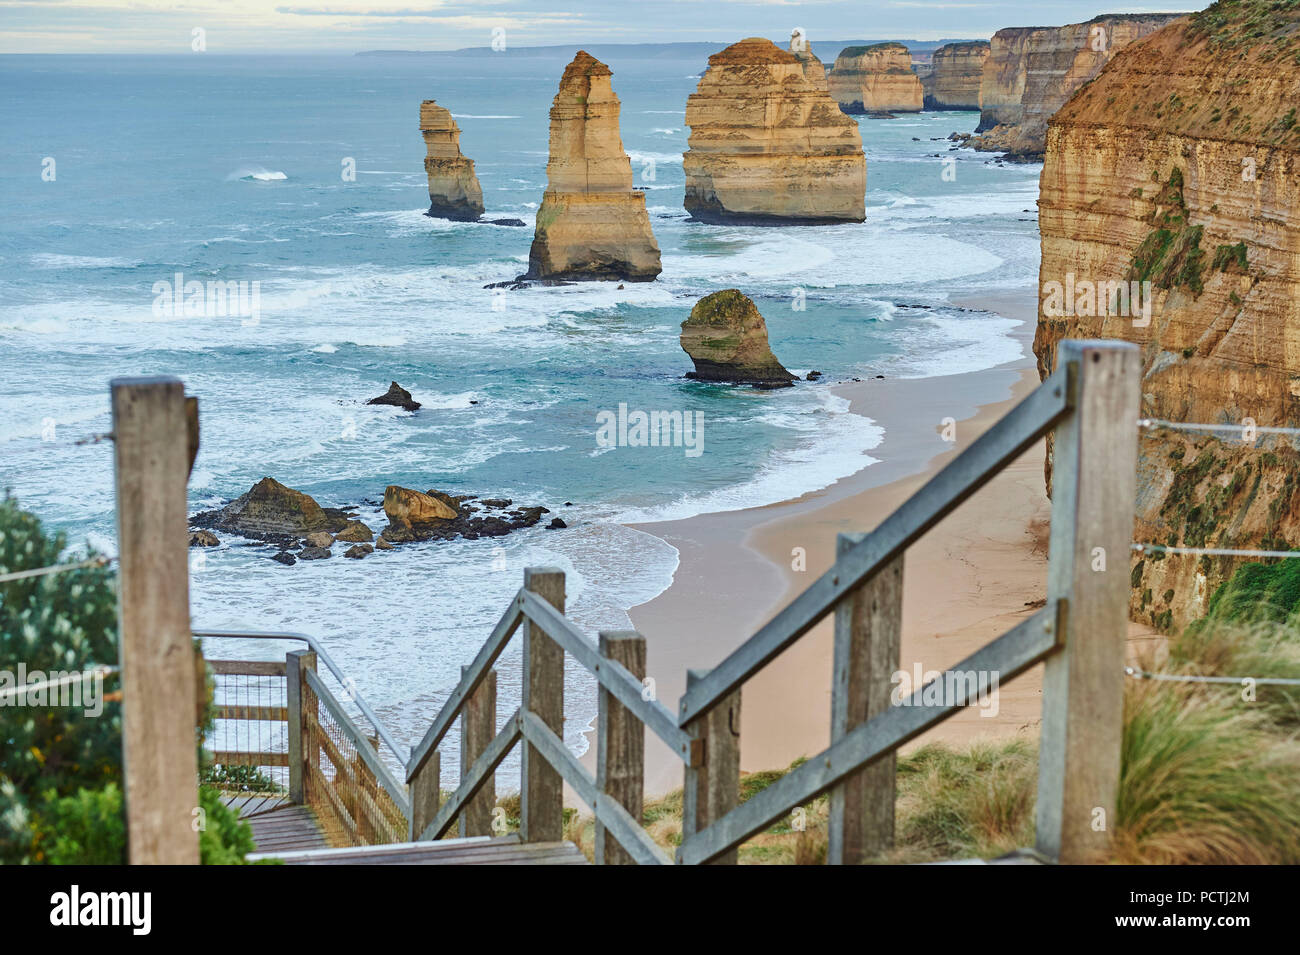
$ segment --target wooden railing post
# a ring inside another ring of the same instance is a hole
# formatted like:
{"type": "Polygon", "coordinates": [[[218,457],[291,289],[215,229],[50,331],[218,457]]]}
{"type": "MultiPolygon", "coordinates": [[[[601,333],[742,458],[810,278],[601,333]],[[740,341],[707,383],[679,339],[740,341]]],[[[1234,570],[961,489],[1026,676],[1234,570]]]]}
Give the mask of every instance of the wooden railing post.
{"type": "Polygon", "coordinates": [[[1115,818],[1123,724],[1123,670],[1129,588],[1129,560],[1136,496],[1137,417],[1139,412],[1141,357],[1135,345],[1118,342],[1065,340],[1058,345],[1057,368],[1073,365],[1074,411],[1055,429],[1048,598],[1068,601],[1056,635],[1063,648],[1045,661],[1036,826],[1038,851],[1064,864],[1098,861],[1106,851],[1115,818]]]}
{"type": "MultiPolygon", "coordinates": [[[[521,712],[530,711],[539,718],[559,737],[563,738],[564,651],[529,619],[523,623],[523,665],[521,712]]],[[[524,742],[521,764],[521,816],[520,837],[525,842],[560,841],[563,835],[563,788],[560,773],[550,766],[532,744],[524,742]]],[[[565,608],[565,572],[555,568],[526,568],[524,587],[547,601],[562,614],[565,608]]]]}
{"type": "Polygon", "coordinates": [[[119,608],[123,767],[129,861],[133,864],[198,864],[198,837],[191,824],[198,801],[194,714],[197,706],[188,591],[187,488],[189,465],[189,430],[183,383],[172,377],[119,378],[111,381],[119,568],[119,608]]]}
{"type": "MultiPolygon", "coordinates": [[[[491,669],[467,701],[461,712],[461,741],[460,754],[461,778],[465,780],[474,762],[483,752],[496,734],[496,669],[491,669]]],[[[466,806],[459,819],[459,835],[463,837],[492,835],[492,817],[496,799],[495,790],[495,774],[493,774],[466,806]]],[[[469,667],[461,667],[463,676],[469,667]]]]}
{"type": "MultiPolygon", "coordinates": [[[[890,705],[892,675],[899,669],[903,588],[903,558],[901,554],[836,606],[831,707],[831,743],[836,742],[860,724],[885,711],[890,705]]],[[[859,864],[892,847],[894,839],[896,772],[896,754],[892,751],[873,765],[858,771],[830,791],[827,864],[859,864]]],[[[866,536],[841,534],[837,541],[837,557],[849,551],[866,536]]]]}
{"type": "MultiPolygon", "coordinates": [[[[628,810],[633,819],[640,821],[643,813],[644,779],[645,725],[602,687],[598,694],[597,742],[597,790],[601,797],[608,796],[628,810]]],[[[599,652],[602,657],[619,663],[638,679],[644,679],[646,668],[646,646],[644,637],[632,630],[599,633],[599,652]]],[[[595,825],[594,859],[597,864],[634,865],[634,859],[606,830],[598,819],[595,825]]]]}
{"type": "Polygon", "coordinates": [[[429,753],[427,759],[411,780],[409,790],[411,806],[408,835],[409,841],[415,841],[421,838],[424,831],[436,816],[441,804],[440,775],[440,752],[436,749],[429,753]]]}
{"type": "Polygon", "coordinates": [[[303,804],[305,800],[304,775],[304,755],[307,751],[305,746],[304,691],[310,693],[301,672],[305,669],[316,669],[316,654],[310,650],[295,650],[287,653],[285,668],[289,783],[289,799],[296,804],[303,804]]]}
{"type": "MultiPolygon", "coordinates": [[[[317,735],[320,731],[318,697],[303,675],[305,670],[317,670],[317,654],[313,651],[302,651],[298,659],[300,704],[299,711],[301,732],[300,737],[301,757],[299,761],[303,776],[304,804],[311,804],[313,791],[319,786],[321,777],[321,747],[317,735]]],[[[319,793],[318,799],[326,799],[325,794],[319,793]]]]}
{"type": "MultiPolygon", "coordinates": [[[[739,805],[741,692],[737,689],[708,712],[683,727],[693,737],[700,753],[695,766],[687,766],[684,775],[683,810],[683,842],[739,805]]],[[[737,864],[739,849],[732,849],[716,857],[711,864],[737,864]]],[[[704,678],[709,671],[687,670],[687,690],[704,678]]]]}

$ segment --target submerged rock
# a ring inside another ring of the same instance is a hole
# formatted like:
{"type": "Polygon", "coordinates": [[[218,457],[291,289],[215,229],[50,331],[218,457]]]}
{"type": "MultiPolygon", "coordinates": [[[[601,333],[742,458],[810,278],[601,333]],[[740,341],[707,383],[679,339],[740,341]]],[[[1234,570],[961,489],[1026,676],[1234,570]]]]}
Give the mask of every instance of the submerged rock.
{"type": "Polygon", "coordinates": [[[299,559],[306,560],[327,559],[332,557],[332,551],[327,547],[319,547],[309,546],[303,548],[298,555],[299,559]]]}
{"type": "Polygon", "coordinates": [[[425,162],[430,200],[429,216],[461,221],[476,221],[484,211],[481,187],[475,173],[473,161],[462,155],[459,144],[460,130],[448,110],[438,105],[432,100],[426,100],[420,106],[420,125],[427,151],[425,162]]]}
{"type": "Polygon", "coordinates": [[[367,405],[387,405],[401,407],[409,411],[417,410],[421,407],[420,403],[413,400],[410,392],[400,386],[396,381],[392,381],[388,390],[385,394],[371,399],[366,402],[367,405]]]}
{"type": "Polygon", "coordinates": [[[695,220],[709,223],[755,225],[812,225],[864,221],[866,166],[858,124],[839,109],[827,91],[824,70],[807,45],[795,53],[782,50],[766,39],[749,37],[709,57],[709,67],[687,102],[685,121],[692,129],[682,167],[686,177],[684,207],[695,220]]]}
{"type": "Polygon", "coordinates": [[[633,189],[631,165],[619,135],[619,101],[612,89],[610,68],[581,50],[564,72],[550,112],[550,135],[547,188],[536,217],[535,235],[529,254],[529,269],[522,278],[548,280],[609,280],[652,281],[661,271],[660,253],[646,210],[644,193],[633,189]]]}
{"type": "Polygon", "coordinates": [[[787,387],[797,378],[782,366],[770,349],[765,322],[752,300],[735,288],[710,294],[699,300],[681,327],[681,346],[694,362],[695,370],[686,375],[697,380],[749,384],[761,387],[787,387]]]}

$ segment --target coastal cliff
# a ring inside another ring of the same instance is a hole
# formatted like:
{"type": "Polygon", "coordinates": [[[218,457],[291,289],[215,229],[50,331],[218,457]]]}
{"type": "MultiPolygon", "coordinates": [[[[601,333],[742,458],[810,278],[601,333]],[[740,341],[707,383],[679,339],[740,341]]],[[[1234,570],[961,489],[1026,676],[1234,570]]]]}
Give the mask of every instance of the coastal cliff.
{"type": "Polygon", "coordinates": [[[1170,23],[1184,14],[1160,14],[1102,15],[1086,22],[1058,27],[1027,27],[1002,29],[993,36],[983,67],[980,92],[981,119],[975,132],[984,134],[969,141],[971,147],[987,151],[1004,151],[1014,158],[1039,160],[1044,152],[1047,120],[1081,87],[1093,78],[1119,51],[1170,23]]]}
{"type": "Polygon", "coordinates": [[[685,209],[701,222],[757,225],[822,224],[864,220],[866,167],[858,124],[838,108],[823,83],[818,84],[820,62],[807,50],[798,55],[781,49],[766,39],[750,38],[739,42],[710,57],[708,69],[687,101],[685,121],[692,129],[683,161],[685,177],[685,209]]]}
{"type": "Polygon", "coordinates": [[[980,108],[980,94],[984,63],[989,54],[990,45],[986,40],[947,44],[938,48],[933,55],[929,69],[924,73],[918,72],[922,80],[925,109],[969,110],[980,108]]]}
{"type": "Polygon", "coordinates": [[[536,228],[525,279],[652,281],[661,271],[660,251],[652,231],[642,191],[634,190],[630,160],[623,148],[619,128],[620,103],[611,86],[611,69],[584,51],[579,51],[562,76],[550,113],[548,185],[536,217],[536,228]]]}
{"type": "Polygon", "coordinates": [[[896,41],[849,48],[841,51],[828,77],[829,92],[844,112],[852,114],[884,112],[917,112],[923,108],[924,92],[920,78],[912,71],[910,54],[907,47],[896,41]]]}
{"type": "Polygon", "coordinates": [[[473,161],[463,156],[459,147],[460,130],[448,110],[440,106],[433,100],[424,100],[420,109],[420,127],[426,146],[425,168],[428,178],[429,193],[431,205],[427,214],[434,217],[463,221],[475,221],[484,213],[481,187],[475,173],[473,161]]]}
{"type": "MultiPolygon", "coordinates": [[[[1151,295],[1141,308],[1099,295],[1064,313],[1042,303],[1034,348],[1043,377],[1054,368],[1057,342],[1066,337],[1122,338],[1141,345],[1144,364],[1142,417],[1162,421],[1236,426],[1216,432],[1174,430],[1157,425],[1141,429],[1136,541],[1178,547],[1283,550],[1300,548],[1300,459],[1295,438],[1251,432],[1250,426],[1300,426],[1300,127],[1295,116],[1300,99],[1300,8],[1278,12],[1268,2],[1222,2],[1130,45],[1050,120],[1039,204],[1042,241],[1041,288],[1113,281],[1151,295]]],[[[1238,558],[1153,552],[1132,559],[1132,614],[1161,628],[1179,627],[1205,613],[1208,598],[1239,564],[1238,558]]]]}

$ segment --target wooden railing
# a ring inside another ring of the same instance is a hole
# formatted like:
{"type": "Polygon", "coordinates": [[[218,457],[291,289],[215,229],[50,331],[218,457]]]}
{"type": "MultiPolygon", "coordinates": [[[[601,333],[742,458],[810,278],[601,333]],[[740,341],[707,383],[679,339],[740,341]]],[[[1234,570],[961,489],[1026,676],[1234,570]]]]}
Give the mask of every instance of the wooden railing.
{"type": "MultiPolygon", "coordinates": [[[[343,681],[319,645],[288,654],[285,670],[290,791],[311,804],[352,844],[396,839],[403,820],[408,839],[438,839],[458,823],[460,836],[493,836],[496,770],[515,745],[522,744],[520,839],[536,843],[562,839],[564,783],[591,807],[595,818],[597,863],[669,863],[642,826],[645,728],[660,738],[684,765],[683,832],[677,863],[735,863],[741,843],[820,794],[830,793],[829,863],[861,863],[888,848],[892,839],[897,748],[969,704],[981,684],[965,675],[996,676],[999,686],[1038,663],[1045,662],[1037,803],[1037,850],[1050,861],[1091,862],[1105,847],[1116,804],[1122,723],[1122,672],[1135,483],[1140,356],[1133,344],[1064,340],[1054,373],[869,534],[841,535],[836,564],[711,671],[691,671],[676,715],[643,690],[646,641],[636,632],[601,633],[595,646],[565,618],[564,574],[548,567],[526,570],[523,585],[405,764],[405,789],[314,670],[317,656],[343,681]],[[1053,442],[1053,493],[1046,606],[939,677],[956,691],[940,703],[927,702],[924,687],[899,707],[889,700],[892,673],[898,670],[905,549],[1044,436],[1053,442]],[[743,684],[832,613],[835,633],[830,746],[740,804],[740,707],[743,684]],[[593,777],[562,743],[565,654],[589,670],[598,682],[597,771],[593,777]],[[521,704],[497,731],[495,664],[516,632],[522,632],[521,704]],[[442,801],[439,746],[459,719],[461,762],[458,787],[442,801]]],[[[174,378],[114,382],[122,585],[122,670],[125,684],[171,686],[170,694],[129,694],[138,709],[124,708],[125,768],[133,861],[192,862],[193,839],[163,823],[193,795],[193,744],[171,724],[195,710],[184,663],[165,651],[189,637],[172,631],[189,613],[184,561],[156,559],[156,541],[183,539],[185,462],[170,446],[186,440],[183,390],[174,378]],[[138,753],[178,762],[162,770],[138,753]]],[[[386,745],[397,750],[371,711],[356,701],[386,745]]]]}
{"type": "MultiPolygon", "coordinates": [[[[258,729],[245,735],[250,744],[213,750],[214,762],[224,766],[287,767],[286,797],[292,802],[310,807],[328,841],[336,847],[389,844],[402,841],[408,834],[410,806],[406,790],[379,752],[385,746],[400,766],[405,758],[365,701],[351,689],[342,673],[315,640],[303,634],[267,633],[197,632],[195,636],[211,641],[219,637],[248,640],[301,641],[308,647],[289,652],[284,661],[206,660],[218,680],[217,725],[245,723],[258,729]],[[252,677],[277,684],[271,695],[284,704],[267,705],[232,702],[222,694],[221,677],[252,677]],[[316,669],[321,656],[359,718],[373,727],[373,734],[366,734],[316,669]],[[269,733],[261,732],[266,726],[277,727],[269,733]]],[[[238,738],[239,734],[221,733],[218,739],[238,738]]]]}
{"type": "Polygon", "coordinates": [[[822,793],[830,793],[829,863],[860,863],[893,844],[896,749],[971,703],[988,684],[999,686],[1045,661],[1037,807],[1037,851],[1052,861],[1077,862],[1096,859],[1115,809],[1122,723],[1122,661],[1126,623],[1128,555],[1134,502],[1140,362],[1136,347],[1125,343],[1064,341],[1055,373],[869,534],[841,535],[836,563],[761,629],[710,671],[691,671],[675,718],[659,703],[642,695],[645,641],[636,633],[601,634],[597,649],[565,619],[563,573],[534,568],[414,752],[406,770],[412,789],[412,839],[440,838],[459,818],[461,835],[488,835],[495,771],[515,744],[523,743],[521,837],[528,842],[561,838],[563,782],[592,807],[597,827],[597,862],[668,862],[641,826],[644,726],[661,738],[684,763],[683,832],[677,863],[735,863],[739,845],[822,793]],[[890,706],[891,678],[899,668],[904,553],[908,547],[1046,435],[1053,439],[1053,493],[1047,605],[939,677],[954,693],[936,705],[921,687],[901,706],[890,706]],[[739,798],[740,704],[743,684],[832,612],[835,618],[831,745],[741,805],[739,798]],[[599,681],[597,775],[594,779],[562,743],[564,653],[581,662],[599,681]],[[495,735],[495,662],[523,625],[522,704],[495,735]],[[438,747],[457,718],[461,721],[461,782],[446,803],[440,803],[438,747]]]}

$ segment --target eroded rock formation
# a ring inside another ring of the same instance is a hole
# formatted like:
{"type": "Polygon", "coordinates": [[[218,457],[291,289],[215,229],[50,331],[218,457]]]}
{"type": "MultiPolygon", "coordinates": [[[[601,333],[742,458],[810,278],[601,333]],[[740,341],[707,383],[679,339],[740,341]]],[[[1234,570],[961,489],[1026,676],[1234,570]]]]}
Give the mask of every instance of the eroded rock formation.
{"type": "Polygon", "coordinates": [[[844,112],[850,114],[919,111],[923,108],[924,93],[920,78],[912,71],[910,54],[907,47],[898,42],[885,42],[867,46],[849,47],[841,51],[828,77],[829,92],[844,112]]]}
{"type": "Polygon", "coordinates": [[[190,523],[214,527],[254,538],[304,537],[313,532],[342,530],[349,518],[340,510],[322,507],[309,495],[288,487],[269,477],[264,477],[247,492],[218,511],[196,516],[190,523]],[[200,516],[208,519],[200,522],[200,516]]]}
{"type": "Polygon", "coordinates": [[[396,381],[392,381],[388,390],[385,394],[371,399],[366,402],[367,405],[387,405],[400,407],[411,412],[417,410],[422,406],[419,402],[414,401],[410,392],[400,386],[396,381]]]}
{"type": "Polygon", "coordinates": [[[922,75],[925,109],[967,110],[980,108],[980,93],[984,63],[989,54],[990,45],[986,40],[947,44],[938,48],[933,55],[928,75],[922,75]]]}
{"type": "Polygon", "coordinates": [[[1151,14],[1102,15],[1084,23],[1055,27],[1010,28],[998,31],[991,40],[989,53],[984,62],[980,91],[981,119],[975,132],[983,134],[969,141],[972,147],[987,151],[1005,151],[1013,158],[1028,160],[1041,159],[1044,150],[1047,120],[1083,85],[1093,78],[1120,51],[1137,40],[1152,33],[1184,14],[1151,14]]]}
{"type": "Polygon", "coordinates": [[[448,110],[438,105],[432,100],[425,100],[420,106],[420,126],[427,152],[425,163],[431,204],[427,214],[434,217],[463,221],[476,221],[484,211],[481,187],[476,176],[473,161],[462,155],[459,144],[460,130],[448,110]]]}
{"type": "Polygon", "coordinates": [[[784,368],[770,349],[765,321],[752,300],[736,289],[728,289],[707,295],[698,301],[681,327],[680,345],[691,358],[696,369],[686,375],[699,380],[747,384],[768,388],[789,386],[797,378],[784,368]]]}
{"type": "Polygon", "coordinates": [[[684,154],[685,209],[702,222],[758,225],[819,224],[864,220],[866,167],[857,123],[842,113],[827,92],[819,62],[810,50],[788,53],[766,39],[750,38],[732,45],[709,58],[709,67],[687,102],[685,121],[691,128],[688,151],[684,154]]]}
{"type": "Polygon", "coordinates": [[[631,163],[623,148],[619,131],[620,103],[612,88],[610,68],[581,50],[564,72],[550,112],[550,139],[547,189],[537,214],[535,235],[529,255],[529,269],[523,278],[540,279],[652,281],[661,271],[660,252],[645,208],[645,193],[633,189],[631,163]]]}
{"type": "MultiPolygon", "coordinates": [[[[1151,282],[1151,311],[1124,306],[1124,298],[1064,296],[1073,314],[1042,304],[1034,347],[1044,377],[1054,367],[1057,343],[1064,337],[1122,338],[1140,344],[1144,358],[1143,418],[1238,425],[1237,432],[1193,433],[1154,428],[1142,430],[1135,540],[1166,545],[1287,550],[1300,548],[1300,458],[1293,439],[1263,435],[1246,443],[1246,418],[1261,426],[1300,426],[1300,125],[1295,121],[1300,94],[1300,9],[1277,12],[1269,4],[1218,4],[1130,45],[1050,120],[1039,206],[1042,239],[1041,284],[1078,289],[1081,282],[1151,282]]],[[[1178,627],[1204,613],[1208,597],[1239,563],[1233,558],[1150,553],[1132,561],[1132,613],[1160,627],[1178,627]]]]}

